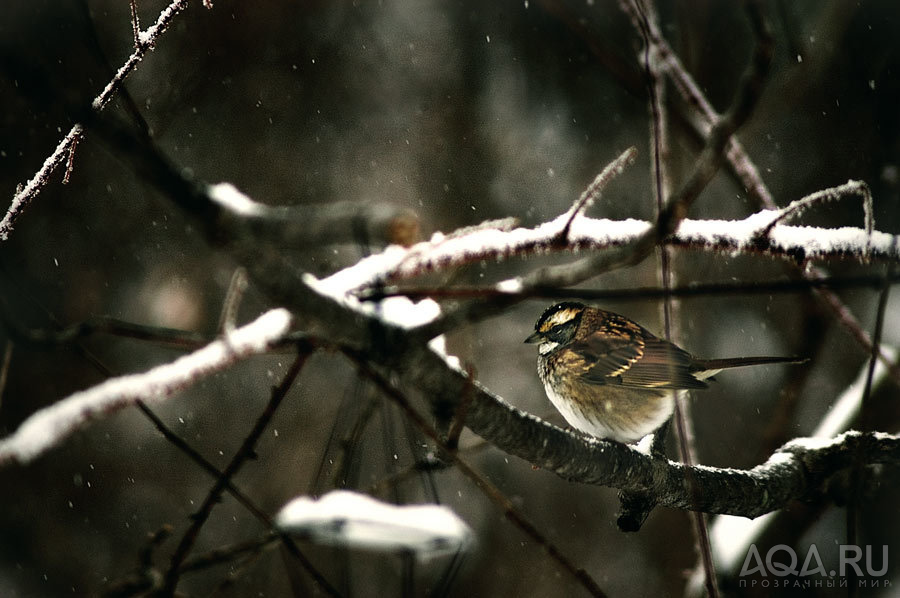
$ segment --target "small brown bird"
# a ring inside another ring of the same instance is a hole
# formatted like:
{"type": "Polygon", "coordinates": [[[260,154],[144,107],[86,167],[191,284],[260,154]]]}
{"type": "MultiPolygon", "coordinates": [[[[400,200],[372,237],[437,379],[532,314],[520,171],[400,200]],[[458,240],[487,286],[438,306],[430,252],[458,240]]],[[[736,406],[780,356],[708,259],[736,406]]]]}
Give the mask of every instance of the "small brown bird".
{"type": "Polygon", "coordinates": [[[571,426],[596,437],[631,443],[656,430],[671,416],[674,408],[673,390],[708,388],[707,379],[724,369],[753,365],[802,362],[806,359],[791,357],[752,357],[700,360],[670,342],[659,338],[626,317],[576,302],[564,302],[549,307],[538,320],[526,343],[539,343],[538,372],[550,400],[571,426]]]}

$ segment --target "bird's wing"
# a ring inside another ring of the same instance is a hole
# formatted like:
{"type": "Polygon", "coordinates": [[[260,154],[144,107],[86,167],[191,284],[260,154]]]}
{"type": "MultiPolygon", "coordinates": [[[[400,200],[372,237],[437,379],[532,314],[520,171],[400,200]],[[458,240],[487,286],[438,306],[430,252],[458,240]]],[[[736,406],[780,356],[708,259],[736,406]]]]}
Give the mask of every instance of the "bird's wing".
{"type": "Polygon", "coordinates": [[[614,328],[595,333],[582,340],[573,343],[568,347],[591,365],[582,375],[583,380],[596,384],[606,384],[645,389],[678,389],[707,388],[706,383],[694,377],[693,373],[696,369],[693,358],[687,352],[664,340],[655,337],[642,329],[614,328]]]}

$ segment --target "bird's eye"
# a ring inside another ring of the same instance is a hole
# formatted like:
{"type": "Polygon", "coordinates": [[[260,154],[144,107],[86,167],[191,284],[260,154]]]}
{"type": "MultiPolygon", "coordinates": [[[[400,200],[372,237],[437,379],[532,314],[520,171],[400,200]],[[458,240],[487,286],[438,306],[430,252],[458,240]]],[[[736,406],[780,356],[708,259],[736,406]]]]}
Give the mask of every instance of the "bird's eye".
{"type": "Polygon", "coordinates": [[[569,323],[552,326],[547,335],[549,339],[555,342],[561,342],[565,341],[568,335],[569,323]]]}

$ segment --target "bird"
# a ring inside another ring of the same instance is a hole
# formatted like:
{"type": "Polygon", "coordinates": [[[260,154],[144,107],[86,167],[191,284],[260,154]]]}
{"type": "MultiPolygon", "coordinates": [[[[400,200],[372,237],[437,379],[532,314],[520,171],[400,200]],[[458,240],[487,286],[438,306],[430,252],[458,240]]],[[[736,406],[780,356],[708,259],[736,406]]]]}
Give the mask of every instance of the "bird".
{"type": "Polygon", "coordinates": [[[725,369],[754,365],[803,362],[807,359],[796,357],[743,357],[719,359],[699,359],[669,341],[660,338],[625,316],[577,302],[568,301],[549,306],[536,322],[534,331],[524,342],[538,345],[538,373],[548,397],[571,427],[598,438],[633,443],[655,431],[669,419],[674,409],[673,391],[707,388],[710,378],[725,369]]]}

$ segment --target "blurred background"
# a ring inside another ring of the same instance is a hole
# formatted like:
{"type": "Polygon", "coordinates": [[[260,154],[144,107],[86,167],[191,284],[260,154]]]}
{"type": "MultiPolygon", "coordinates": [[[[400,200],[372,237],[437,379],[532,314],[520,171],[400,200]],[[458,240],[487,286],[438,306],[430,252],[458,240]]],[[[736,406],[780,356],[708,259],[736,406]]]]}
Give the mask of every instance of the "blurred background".
{"type": "MultiPolygon", "coordinates": [[[[192,1],[106,110],[135,131],[144,130],[179,168],[205,182],[229,181],[260,202],[324,212],[337,206],[388,206],[414,218],[419,239],[494,218],[513,217],[532,227],[565,211],[603,166],[631,145],[638,147],[639,160],[612,184],[588,216],[650,219],[655,212],[649,166],[649,115],[638,35],[615,3],[579,0],[455,1],[418,0],[217,2],[211,11],[192,1]]],[[[584,592],[456,470],[396,477],[423,455],[423,441],[399,413],[339,355],[319,353],[312,358],[236,484],[271,514],[294,496],[342,487],[363,489],[392,502],[443,501],[474,527],[478,544],[462,560],[439,560],[408,570],[397,556],[303,546],[306,554],[345,595],[392,595],[412,586],[414,595],[580,595],[584,592]]],[[[59,169],[0,246],[0,293],[4,318],[29,329],[52,330],[100,315],[214,335],[234,263],[210,247],[172,203],[144,182],[114,150],[88,131],[77,149],[71,181],[63,186],[59,169]]],[[[893,1],[780,2],[766,3],[776,45],[774,67],[762,100],[740,137],[779,205],[852,178],[866,181],[874,192],[876,229],[900,234],[900,7],[893,1]]],[[[154,553],[164,571],[169,553],[213,481],[162,437],[143,415],[132,409],[91,426],[27,467],[0,469],[0,596],[98,595],[138,568],[148,535],[171,523],[177,534],[154,553]]],[[[803,354],[813,359],[801,367],[753,368],[730,372],[690,402],[701,464],[752,468],[788,438],[808,434],[866,363],[867,355],[819,300],[805,293],[687,299],[675,311],[676,340],[696,355],[803,354]]],[[[36,170],[133,49],[129,4],[110,0],[5,0],[0,29],[0,189],[8,199],[36,170]]],[[[463,434],[462,454],[610,595],[681,595],[697,559],[686,513],[658,509],[639,533],[623,534],[615,526],[616,490],[571,484],[463,434]]],[[[32,412],[115,374],[142,371],[183,354],[179,349],[99,334],[73,345],[38,347],[17,343],[3,326],[0,344],[10,363],[0,406],[0,434],[9,434],[32,412]]],[[[255,358],[180,394],[156,410],[165,423],[220,468],[227,463],[293,358],[287,354],[255,358]]],[[[658,2],[662,32],[719,111],[727,108],[754,44],[745,14],[737,2],[658,2]]],[[[536,376],[534,347],[521,344],[548,301],[534,300],[449,336],[449,349],[474,368],[478,380],[516,406],[558,422],[536,376]]],[[[190,595],[291,596],[294,563],[275,551],[184,577],[179,589],[190,595]]],[[[803,557],[815,542],[828,569],[838,560],[833,547],[847,537],[844,509],[799,503],[787,510],[759,548],[789,544],[803,557]]],[[[792,266],[767,258],[676,251],[672,264],[679,283],[780,279],[793,274],[792,266]]],[[[895,476],[875,479],[861,510],[858,544],[891,545],[888,579],[900,579],[897,545],[899,492],[895,476]]],[[[326,276],[397,238],[334,229],[334,239],[284,250],[298,269],[326,276]]],[[[227,495],[201,533],[195,554],[258,536],[265,530],[227,495]]],[[[759,208],[724,171],[693,205],[692,218],[742,218],[759,208]]],[[[557,255],[472,266],[439,276],[439,283],[489,283],[573,256],[557,255]]],[[[674,179],[683,180],[701,143],[685,123],[674,92],[669,92],[674,179]]],[[[803,223],[818,226],[863,226],[861,203],[850,197],[803,215],[803,223]]],[[[658,285],[658,261],[595,278],[586,288],[619,288],[658,285]]],[[[891,433],[898,429],[897,386],[889,381],[874,394],[866,420],[891,433]]],[[[603,304],[662,334],[661,304],[653,299],[603,304]]],[[[878,296],[872,290],[839,293],[865,330],[873,331],[878,296]]],[[[900,299],[895,292],[887,308],[884,342],[900,344],[900,299]]],[[[823,264],[834,275],[881,273],[881,265],[823,264]]],[[[270,305],[251,289],[240,310],[245,322],[270,305]]],[[[151,25],[167,2],[138,2],[142,28],[151,25]]],[[[724,576],[721,586],[731,595],[779,595],[778,591],[742,588],[724,576]]],[[[847,590],[810,589],[801,595],[836,595],[847,590]]],[[[892,595],[891,588],[860,591],[861,595],[892,595]]]]}

